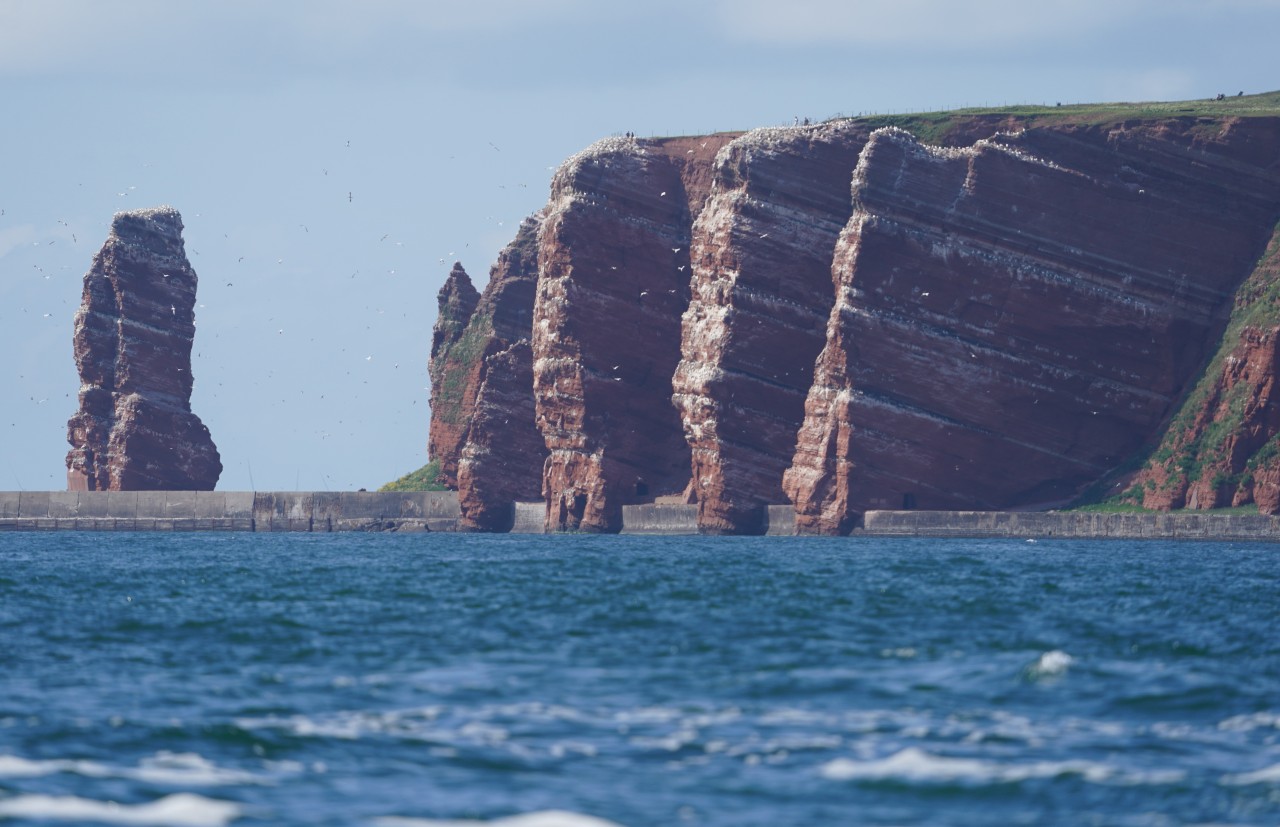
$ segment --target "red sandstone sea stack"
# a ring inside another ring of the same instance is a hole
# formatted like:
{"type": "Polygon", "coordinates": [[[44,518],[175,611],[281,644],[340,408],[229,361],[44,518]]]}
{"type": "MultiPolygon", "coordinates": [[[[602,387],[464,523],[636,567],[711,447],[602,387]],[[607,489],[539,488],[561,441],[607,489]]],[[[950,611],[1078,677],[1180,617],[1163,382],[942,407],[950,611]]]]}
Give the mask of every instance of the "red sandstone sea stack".
{"type": "Polygon", "coordinates": [[[457,489],[457,463],[478,387],[482,353],[478,335],[469,329],[479,296],[461,263],[456,261],[438,295],[438,316],[434,327],[429,369],[431,384],[430,404],[432,416],[428,440],[428,458],[438,463],[439,473],[435,482],[451,489],[457,489]]]}
{"type": "Polygon", "coordinates": [[[67,456],[69,490],[213,490],[223,468],[208,429],[189,408],[192,388],[191,351],[195,329],[194,312],[197,278],[186,257],[182,237],[183,224],[179,213],[170,207],[116,213],[109,236],[85,276],[82,303],[75,316],[74,354],[81,381],[78,412],[68,422],[68,439],[72,447],[67,456]]]}

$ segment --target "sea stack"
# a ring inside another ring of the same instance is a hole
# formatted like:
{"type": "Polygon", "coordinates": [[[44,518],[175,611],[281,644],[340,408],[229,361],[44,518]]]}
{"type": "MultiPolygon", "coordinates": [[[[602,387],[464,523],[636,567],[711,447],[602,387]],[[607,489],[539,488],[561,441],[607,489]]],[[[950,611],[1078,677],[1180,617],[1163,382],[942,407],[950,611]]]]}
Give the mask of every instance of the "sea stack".
{"type": "Polygon", "coordinates": [[[74,354],[80,378],[79,408],[68,424],[68,440],[72,447],[67,456],[68,490],[213,490],[223,467],[207,427],[189,408],[192,389],[191,359],[197,277],[185,254],[180,213],[167,207],[116,213],[109,236],[85,276],[81,306],[74,318],[74,354]]]}

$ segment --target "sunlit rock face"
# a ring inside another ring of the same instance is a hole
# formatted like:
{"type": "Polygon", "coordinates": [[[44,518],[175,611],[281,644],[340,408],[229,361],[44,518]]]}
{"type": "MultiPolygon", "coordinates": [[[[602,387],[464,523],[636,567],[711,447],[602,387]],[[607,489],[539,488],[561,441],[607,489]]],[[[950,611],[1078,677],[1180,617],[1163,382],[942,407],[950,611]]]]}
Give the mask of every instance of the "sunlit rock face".
{"type": "Polygon", "coordinates": [[[74,321],[74,354],[81,381],[78,410],[68,423],[68,487],[72,490],[213,490],[223,467],[207,428],[191,410],[191,351],[195,330],[194,313],[197,278],[186,257],[182,237],[183,224],[179,212],[169,207],[117,213],[108,237],[84,278],[82,302],[74,321]]]}
{"type": "Polygon", "coordinates": [[[1276,164],[1280,124],[1270,119],[1251,123],[1175,121],[1036,129],[992,136],[960,149],[926,147],[899,129],[873,133],[853,174],[853,214],[835,246],[833,271],[836,293],[792,465],[783,482],[803,531],[846,532],[871,508],[1009,509],[1045,507],[1067,501],[1156,438],[1168,416],[1221,334],[1232,294],[1260,254],[1280,209],[1276,164]]]}
{"type": "MultiPolygon", "coordinates": [[[[895,128],[874,129],[864,120],[664,140],[605,139],[568,160],[554,176],[549,203],[496,268],[485,297],[450,315],[451,375],[460,389],[457,482],[471,527],[500,530],[510,518],[509,500],[542,496],[549,530],[618,531],[622,505],[662,497],[697,503],[702,532],[757,533],[765,505],[792,503],[802,532],[847,533],[871,508],[1041,508],[1063,503],[1143,456],[1159,439],[1222,335],[1233,296],[1258,259],[1280,214],[1280,122],[1273,118],[1158,119],[1089,123],[1007,115],[926,122],[931,145],[895,128]],[[514,323],[501,333],[496,299],[508,281],[514,323]]],[[[1236,360],[1248,366],[1235,385],[1259,388],[1250,434],[1234,443],[1252,450],[1269,431],[1272,328],[1257,324],[1236,360]]],[[[1251,481],[1256,502],[1280,500],[1267,435],[1252,469],[1222,468],[1251,481]]]]}
{"type": "Polygon", "coordinates": [[[605,139],[570,159],[557,171],[539,240],[539,277],[533,328],[534,389],[538,424],[549,452],[542,477],[548,527],[553,530],[618,531],[623,503],[683,492],[690,479],[690,460],[679,417],[671,402],[671,379],[680,358],[680,318],[689,301],[691,227],[706,199],[712,156],[730,136],[709,136],[694,140],[640,141],[630,138],[605,139]]]}
{"type": "Polygon", "coordinates": [[[764,505],[786,502],[781,485],[783,471],[790,465],[816,358],[824,344],[832,293],[831,266],[835,242],[853,210],[848,185],[869,130],[848,122],[799,128],[757,129],[736,139],[718,154],[710,196],[691,232],[692,299],[682,318],[681,358],[673,378],[673,396],[691,452],[693,486],[689,497],[698,503],[700,530],[706,533],[757,533],[762,530],[764,505]]]}

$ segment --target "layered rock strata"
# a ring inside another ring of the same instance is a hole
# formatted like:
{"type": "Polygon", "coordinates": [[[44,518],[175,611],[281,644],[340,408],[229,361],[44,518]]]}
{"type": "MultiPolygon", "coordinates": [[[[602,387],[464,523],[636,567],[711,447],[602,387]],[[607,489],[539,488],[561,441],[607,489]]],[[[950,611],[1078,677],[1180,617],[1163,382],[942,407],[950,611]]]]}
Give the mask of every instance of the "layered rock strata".
{"type": "Polygon", "coordinates": [[[191,410],[191,350],[195,330],[194,313],[197,278],[185,255],[180,214],[171,207],[116,213],[109,236],[85,276],[81,307],[75,315],[73,343],[75,360],[80,377],[79,407],[68,423],[68,440],[72,447],[67,456],[68,490],[213,490],[223,467],[207,428],[191,410]]]}
{"type": "Polygon", "coordinates": [[[711,156],[730,136],[710,136],[695,141],[640,141],[630,138],[605,139],[570,159],[557,171],[539,240],[539,279],[533,319],[534,392],[538,424],[549,452],[542,476],[548,528],[558,530],[618,531],[623,503],[683,491],[690,479],[690,459],[678,416],[671,405],[671,379],[680,358],[680,316],[688,305],[691,225],[708,192],[711,156]]]}
{"type": "Polygon", "coordinates": [[[760,129],[745,134],[726,146],[717,159],[710,196],[693,229],[691,242],[692,298],[682,320],[682,358],[673,377],[674,398],[692,454],[693,499],[699,504],[699,530],[710,533],[757,533],[762,530],[764,505],[786,502],[781,485],[782,474],[791,463],[817,356],[824,344],[831,297],[831,261],[836,239],[851,215],[849,181],[868,131],[859,124],[844,122],[801,128],[760,129]]]}
{"type": "Polygon", "coordinates": [[[1120,499],[1156,510],[1185,508],[1204,509],[1255,504],[1264,515],[1280,512],[1280,394],[1275,384],[1280,369],[1280,225],[1258,266],[1237,293],[1232,318],[1219,351],[1164,435],[1164,439],[1120,499]]]}
{"type": "MultiPolygon", "coordinates": [[[[1073,122],[1071,116],[916,119],[938,149],[894,128],[873,131],[866,121],[661,141],[610,138],[571,158],[557,173],[540,228],[520,230],[521,268],[496,268],[489,284],[519,283],[526,317],[501,334],[480,299],[443,338],[461,397],[455,480],[473,527],[500,530],[509,518],[508,500],[542,494],[549,529],[617,530],[622,504],[663,497],[697,503],[703,532],[746,533],[759,530],[762,506],[793,500],[802,531],[845,533],[872,508],[1034,509],[1068,501],[1154,444],[1226,326],[1232,294],[1256,261],[1280,212],[1280,121],[1269,117],[1073,122]]],[[[1214,466],[1206,479],[1235,485],[1212,496],[1188,480],[1190,503],[1263,501],[1280,488],[1269,387],[1276,320],[1254,316],[1225,351],[1238,368],[1223,381],[1253,390],[1234,426],[1243,463],[1214,466]]],[[[1206,411],[1197,421],[1204,435],[1225,419],[1206,411]]]]}
{"type": "Polygon", "coordinates": [[[847,532],[869,508],[1009,509],[1041,507],[1068,500],[1152,439],[1222,330],[1231,295],[1257,258],[1280,208],[1277,124],[1188,121],[1057,127],[994,136],[957,151],[933,148],[892,127],[872,133],[852,178],[853,213],[836,246],[833,267],[836,295],[793,461],[783,483],[803,531],[847,532]]]}

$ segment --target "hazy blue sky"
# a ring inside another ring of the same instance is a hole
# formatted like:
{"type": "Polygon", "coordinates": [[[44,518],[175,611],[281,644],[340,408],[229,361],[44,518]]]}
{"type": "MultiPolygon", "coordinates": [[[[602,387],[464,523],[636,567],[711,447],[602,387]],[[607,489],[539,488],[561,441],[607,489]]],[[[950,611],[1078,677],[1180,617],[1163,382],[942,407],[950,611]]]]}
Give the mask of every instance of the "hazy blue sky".
{"type": "Polygon", "coordinates": [[[1274,38],[1280,30],[1280,0],[971,0],[656,0],[615,4],[596,0],[473,0],[469,4],[387,0],[226,0],[204,3],[165,0],[0,0],[0,353],[0,489],[65,487],[66,421],[75,410],[78,380],[71,353],[72,320],[85,274],[117,210],[171,204],[183,213],[188,254],[199,276],[193,408],[209,427],[225,464],[219,489],[370,489],[424,463],[428,421],[426,365],[437,290],[457,258],[483,289],[490,265],[521,219],[544,203],[553,168],[583,146],[612,133],[683,134],[789,123],[796,117],[1021,103],[1176,99],[1280,88],[1274,38]]]}

